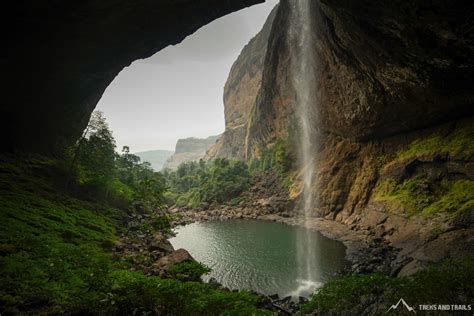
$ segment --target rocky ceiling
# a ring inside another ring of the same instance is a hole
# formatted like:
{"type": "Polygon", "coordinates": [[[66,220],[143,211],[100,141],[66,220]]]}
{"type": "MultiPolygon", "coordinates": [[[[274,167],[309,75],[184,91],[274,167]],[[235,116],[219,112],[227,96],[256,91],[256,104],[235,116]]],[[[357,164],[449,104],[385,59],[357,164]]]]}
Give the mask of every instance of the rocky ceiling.
{"type": "Polygon", "coordinates": [[[80,135],[97,103],[106,88],[121,70],[135,60],[148,57],[169,45],[177,44],[190,34],[214,19],[264,0],[94,0],[52,0],[48,1],[26,0],[15,0],[2,5],[3,37],[2,69],[6,72],[0,116],[2,120],[0,135],[2,150],[57,153],[61,145],[73,142],[80,135]]]}

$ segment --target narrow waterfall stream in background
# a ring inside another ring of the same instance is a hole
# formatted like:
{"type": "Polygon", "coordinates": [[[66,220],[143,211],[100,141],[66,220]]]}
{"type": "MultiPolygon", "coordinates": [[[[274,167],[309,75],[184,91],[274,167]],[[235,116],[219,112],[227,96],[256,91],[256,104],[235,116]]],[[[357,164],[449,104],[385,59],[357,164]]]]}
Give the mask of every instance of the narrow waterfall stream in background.
{"type": "MultiPolygon", "coordinates": [[[[293,22],[290,26],[289,37],[292,79],[296,98],[296,113],[299,123],[299,135],[300,141],[298,154],[300,166],[303,171],[303,190],[301,196],[300,214],[305,224],[313,216],[314,203],[312,191],[315,185],[314,180],[314,150],[317,146],[318,140],[314,131],[314,125],[317,121],[313,111],[317,101],[313,93],[314,83],[317,79],[314,69],[316,56],[313,47],[313,39],[311,35],[311,29],[310,0],[295,0],[291,12],[293,22]]],[[[316,289],[322,285],[318,276],[317,261],[321,253],[315,253],[318,246],[309,229],[301,230],[297,239],[298,287],[291,295],[296,296],[309,296],[316,289]]]]}

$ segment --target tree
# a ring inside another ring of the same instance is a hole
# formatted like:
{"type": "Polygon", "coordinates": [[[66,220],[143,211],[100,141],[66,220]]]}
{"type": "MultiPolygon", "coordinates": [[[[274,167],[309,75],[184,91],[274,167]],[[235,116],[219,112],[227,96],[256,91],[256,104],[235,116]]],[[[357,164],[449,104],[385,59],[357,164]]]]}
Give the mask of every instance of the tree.
{"type": "Polygon", "coordinates": [[[279,139],[277,140],[274,151],[275,151],[274,158],[276,164],[277,170],[281,175],[291,170],[293,163],[293,158],[291,154],[291,149],[292,151],[291,145],[288,138],[284,139],[279,139]]]}
{"type": "Polygon", "coordinates": [[[76,161],[79,175],[79,182],[99,185],[103,185],[109,181],[114,175],[115,167],[115,150],[116,146],[115,141],[103,114],[101,111],[94,111],[88,125],[83,135],[78,141],[76,145],[76,154],[72,161],[73,168],[76,161]]]}
{"type": "Polygon", "coordinates": [[[164,198],[163,194],[168,190],[165,179],[162,177],[160,173],[155,172],[151,175],[147,176],[140,180],[136,192],[135,201],[136,209],[140,209],[146,212],[151,212],[160,209],[164,204],[164,198]]]}
{"type": "Polygon", "coordinates": [[[170,188],[170,192],[175,196],[176,203],[181,206],[195,207],[203,203],[222,203],[230,201],[249,188],[250,184],[250,175],[249,168],[245,162],[241,161],[230,160],[223,158],[218,158],[210,162],[189,162],[180,165],[175,172],[167,171],[163,173],[170,188]]]}

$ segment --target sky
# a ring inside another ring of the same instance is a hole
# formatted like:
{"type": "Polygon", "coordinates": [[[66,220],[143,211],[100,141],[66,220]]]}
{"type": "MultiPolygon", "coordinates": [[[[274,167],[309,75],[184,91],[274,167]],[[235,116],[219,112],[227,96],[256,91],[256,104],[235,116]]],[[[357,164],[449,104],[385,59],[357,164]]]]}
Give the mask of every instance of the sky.
{"type": "Polygon", "coordinates": [[[135,61],[121,72],[107,88],[96,109],[103,111],[116,140],[118,152],[125,145],[130,146],[131,152],[160,149],[174,150],[178,138],[195,137],[203,138],[223,133],[225,125],[224,118],[223,89],[231,67],[242,49],[261,29],[268,15],[279,0],[268,0],[264,3],[250,7],[220,18],[203,27],[179,44],[168,47],[149,58],[135,61]]]}

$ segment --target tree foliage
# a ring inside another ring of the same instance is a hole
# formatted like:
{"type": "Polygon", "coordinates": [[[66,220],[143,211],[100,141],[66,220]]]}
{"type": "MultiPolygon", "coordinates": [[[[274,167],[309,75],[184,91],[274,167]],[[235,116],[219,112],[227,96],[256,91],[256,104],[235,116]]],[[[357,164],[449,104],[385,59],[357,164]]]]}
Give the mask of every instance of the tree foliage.
{"type": "Polygon", "coordinates": [[[76,182],[86,187],[94,187],[88,191],[95,194],[99,192],[103,193],[101,197],[112,203],[114,199],[124,201],[128,204],[133,204],[135,210],[143,212],[150,212],[160,208],[163,204],[163,195],[166,190],[165,181],[161,174],[154,171],[148,162],[141,162],[139,157],[130,153],[129,146],[124,146],[121,154],[117,154],[115,140],[102,112],[96,110],[92,115],[89,123],[81,138],[77,141],[76,145],[68,150],[71,168],[74,174],[76,182]]]}
{"type": "Polygon", "coordinates": [[[180,165],[177,170],[173,172],[169,170],[162,172],[170,189],[171,195],[171,203],[175,203],[181,206],[196,207],[204,203],[223,203],[228,202],[237,197],[251,186],[251,179],[249,167],[244,161],[230,160],[223,158],[219,158],[209,162],[200,161],[198,162],[190,162],[180,165]]]}
{"type": "Polygon", "coordinates": [[[72,167],[77,167],[78,175],[78,180],[83,183],[87,183],[99,185],[104,185],[113,178],[115,169],[115,151],[116,145],[114,139],[102,112],[96,110],[92,115],[89,123],[82,137],[79,139],[75,148],[75,155],[73,158],[73,164],[76,163],[78,164],[72,167]]]}
{"type": "MultiPolygon", "coordinates": [[[[0,175],[0,221],[4,224],[0,234],[0,314],[54,315],[58,314],[91,315],[255,315],[267,312],[257,308],[259,298],[247,292],[234,292],[217,289],[205,283],[184,281],[195,280],[199,274],[208,272],[207,268],[195,263],[180,264],[172,267],[167,276],[175,279],[164,279],[126,270],[134,266],[126,260],[116,260],[109,251],[118,244],[117,235],[126,231],[152,235],[157,231],[166,235],[171,229],[169,218],[160,211],[164,193],[167,189],[165,178],[125,149],[121,155],[115,152],[115,142],[102,114],[95,113],[88,127],[79,141],[66,151],[65,159],[2,157],[2,171],[0,175]],[[130,211],[149,212],[144,216],[130,216],[130,211]],[[121,196],[126,203],[115,206],[116,196],[121,196]],[[65,187],[63,178],[66,174],[69,178],[65,187]]],[[[225,171],[234,163],[223,163],[218,166],[225,171]]],[[[198,170],[206,165],[200,164],[198,170]]]]}

